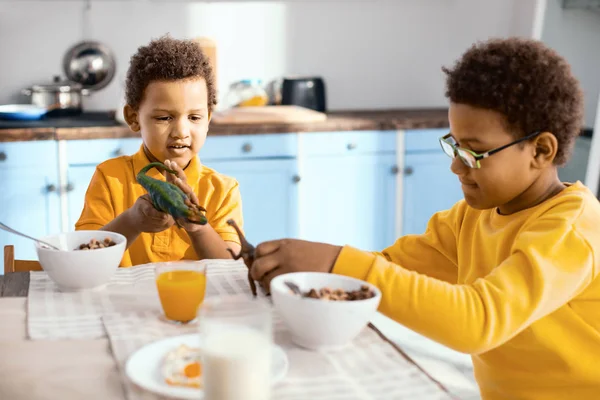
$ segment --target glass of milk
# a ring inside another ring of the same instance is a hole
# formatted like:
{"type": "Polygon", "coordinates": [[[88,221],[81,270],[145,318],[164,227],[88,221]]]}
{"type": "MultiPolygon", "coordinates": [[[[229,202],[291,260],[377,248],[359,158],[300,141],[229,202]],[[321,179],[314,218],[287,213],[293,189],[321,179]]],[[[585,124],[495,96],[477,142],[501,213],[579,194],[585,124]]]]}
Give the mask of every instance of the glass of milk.
{"type": "Polygon", "coordinates": [[[259,299],[236,295],[209,298],[204,301],[198,313],[202,346],[203,384],[205,400],[269,400],[271,389],[272,331],[272,310],[269,304],[259,299]]]}

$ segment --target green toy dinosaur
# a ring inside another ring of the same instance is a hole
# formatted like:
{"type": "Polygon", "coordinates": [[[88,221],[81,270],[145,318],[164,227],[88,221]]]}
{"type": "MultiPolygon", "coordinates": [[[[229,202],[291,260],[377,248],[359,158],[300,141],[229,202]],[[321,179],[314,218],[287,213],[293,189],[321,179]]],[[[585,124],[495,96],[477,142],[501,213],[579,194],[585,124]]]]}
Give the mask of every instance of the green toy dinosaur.
{"type": "Polygon", "coordinates": [[[154,206],[158,210],[170,214],[179,225],[178,219],[185,219],[190,222],[202,225],[207,224],[207,217],[203,214],[207,211],[202,207],[193,204],[185,193],[177,186],[169,182],[160,180],[147,176],[146,172],[154,167],[160,170],[169,172],[176,175],[175,171],[169,169],[163,164],[159,162],[152,162],[141,169],[136,178],[137,182],[146,189],[150,196],[154,206]]]}

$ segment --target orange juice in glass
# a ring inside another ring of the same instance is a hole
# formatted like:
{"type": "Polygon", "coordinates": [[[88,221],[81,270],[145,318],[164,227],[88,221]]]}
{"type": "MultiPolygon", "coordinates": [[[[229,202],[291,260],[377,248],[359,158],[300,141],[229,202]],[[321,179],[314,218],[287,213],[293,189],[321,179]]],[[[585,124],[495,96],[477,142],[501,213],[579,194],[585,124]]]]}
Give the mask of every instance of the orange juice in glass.
{"type": "Polygon", "coordinates": [[[206,268],[205,264],[199,261],[175,261],[173,262],[158,263],[155,267],[155,272],[157,289],[163,311],[166,319],[175,323],[187,323],[194,322],[196,318],[198,308],[204,299],[206,287],[206,268]]]}

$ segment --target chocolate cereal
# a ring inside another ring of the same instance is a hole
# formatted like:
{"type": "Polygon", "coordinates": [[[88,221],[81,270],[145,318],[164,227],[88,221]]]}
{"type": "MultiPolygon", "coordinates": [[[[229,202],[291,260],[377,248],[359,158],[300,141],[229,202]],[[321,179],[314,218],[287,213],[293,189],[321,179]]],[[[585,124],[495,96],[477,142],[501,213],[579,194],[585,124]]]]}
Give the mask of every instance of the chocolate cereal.
{"type": "Polygon", "coordinates": [[[113,240],[108,237],[107,237],[101,242],[94,238],[89,241],[89,243],[84,243],[74,250],[89,250],[105,248],[110,247],[115,245],[117,244],[113,240]]]}
{"type": "Polygon", "coordinates": [[[318,290],[313,288],[308,291],[303,293],[302,297],[334,301],[352,301],[368,299],[374,297],[375,295],[374,291],[370,289],[368,285],[362,285],[359,290],[345,291],[342,289],[333,289],[326,287],[318,290]]]}

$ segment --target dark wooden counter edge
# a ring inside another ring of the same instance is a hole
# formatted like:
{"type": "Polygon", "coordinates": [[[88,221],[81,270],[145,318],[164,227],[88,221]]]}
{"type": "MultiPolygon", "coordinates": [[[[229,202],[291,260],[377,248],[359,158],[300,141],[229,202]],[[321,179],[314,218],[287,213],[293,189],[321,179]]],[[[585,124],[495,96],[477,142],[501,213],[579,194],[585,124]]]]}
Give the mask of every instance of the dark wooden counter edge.
{"type": "Polygon", "coordinates": [[[32,141],[43,140],[52,140],[56,139],[55,128],[28,128],[24,129],[0,129],[0,142],[32,141]]]}
{"type": "Polygon", "coordinates": [[[28,293],[29,286],[30,276],[29,272],[15,272],[2,275],[0,275],[0,297],[26,297],[28,293]]]}
{"type": "MultiPolygon", "coordinates": [[[[4,275],[0,275],[0,298],[5,297],[27,297],[28,293],[30,277],[29,272],[15,272],[4,275]]],[[[381,337],[386,342],[390,345],[403,357],[417,368],[439,387],[442,390],[448,394],[451,398],[456,399],[445,386],[434,378],[417,363],[408,356],[403,350],[387,337],[371,323],[369,323],[369,327],[381,337]]]]}
{"type": "MultiPolygon", "coordinates": [[[[407,109],[402,110],[346,111],[339,111],[328,113],[328,119],[322,122],[293,124],[255,124],[239,125],[210,123],[209,135],[220,136],[285,133],[299,133],[345,131],[423,129],[448,127],[447,109],[407,109]]],[[[93,139],[128,138],[140,137],[139,133],[133,132],[126,126],[111,126],[107,127],[47,128],[14,128],[0,129],[0,142],[6,142],[40,140],[62,140],[93,139]]]]}

